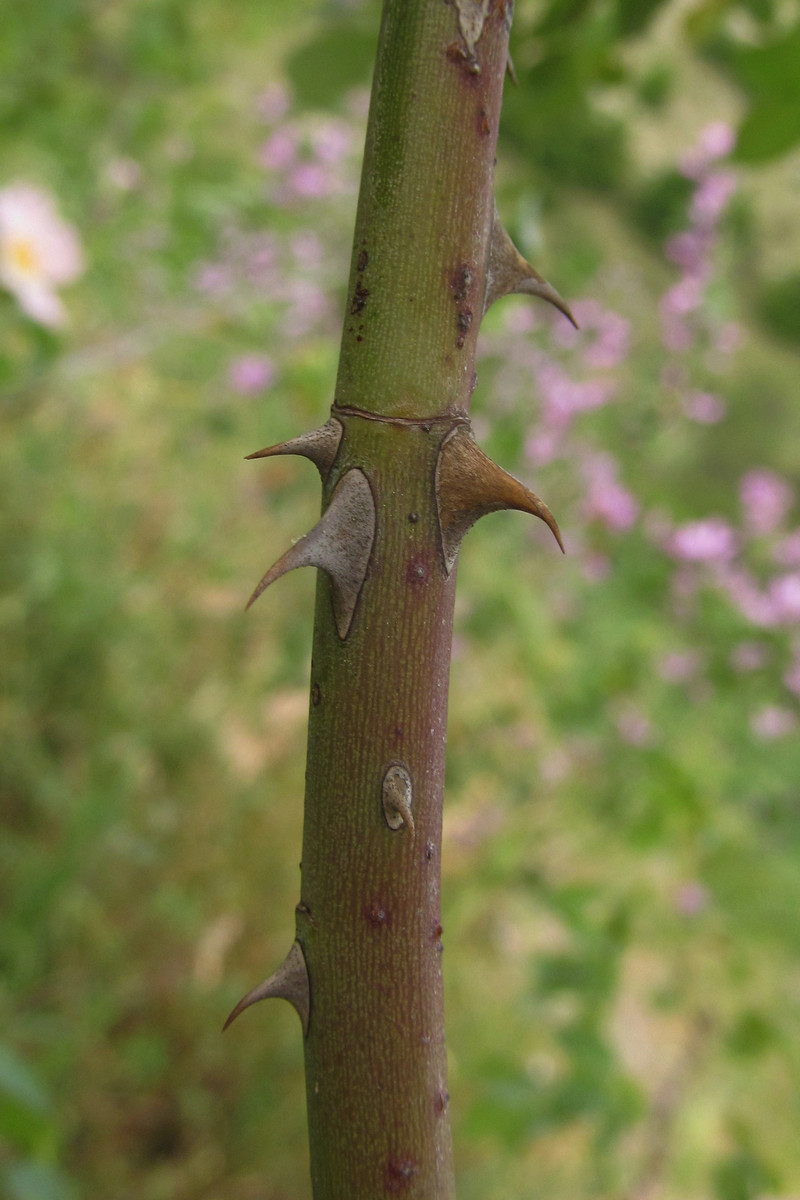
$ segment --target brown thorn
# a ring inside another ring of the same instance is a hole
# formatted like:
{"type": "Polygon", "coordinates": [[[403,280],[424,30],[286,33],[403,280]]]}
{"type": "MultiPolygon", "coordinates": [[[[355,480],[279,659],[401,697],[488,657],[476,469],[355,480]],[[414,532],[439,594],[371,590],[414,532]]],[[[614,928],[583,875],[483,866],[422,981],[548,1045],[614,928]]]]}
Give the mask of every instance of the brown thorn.
{"type": "Polygon", "coordinates": [[[515,87],[519,87],[518,80],[510,52],[507,54],[506,71],[511,81],[515,87]]]}
{"type": "Polygon", "coordinates": [[[440,530],[446,570],[449,576],[455,563],[462,539],[479,518],[493,511],[512,509],[527,512],[538,517],[548,525],[563,553],[564,547],[558,525],[548,506],[518,480],[502,469],[481,450],[470,434],[459,428],[446,437],[440,449],[436,471],[436,488],[440,530]]]}
{"type": "Polygon", "coordinates": [[[261,579],[247,603],[248,610],[268,586],[293,569],[309,565],[325,570],[331,580],[334,615],[339,635],[342,640],[347,636],[367,569],[375,535],[375,504],[367,478],[359,468],[352,468],[337,483],[328,506],[319,521],[310,532],[289,548],[261,579]]]}
{"type": "Polygon", "coordinates": [[[569,307],[554,287],[529,265],[516,248],[501,222],[495,208],[495,215],[491,238],[484,309],[484,314],[495,300],[510,294],[531,294],[543,299],[561,311],[577,330],[578,325],[569,307]]]}
{"type": "Polygon", "coordinates": [[[249,460],[281,455],[298,455],[310,459],[317,467],[325,483],[336,457],[343,433],[343,425],[332,416],[327,423],[320,428],[298,437],[260,450],[244,457],[249,460]]]}
{"type": "Polygon", "coordinates": [[[284,961],[274,974],[253,989],[242,998],[229,1015],[223,1027],[223,1033],[245,1009],[261,1000],[269,998],[282,998],[288,1001],[296,1010],[300,1018],[304,1034],[307,1035],[310,1015],[310,987],[308,973],[304,955],[299,942],[295,941],[284,961]]]}

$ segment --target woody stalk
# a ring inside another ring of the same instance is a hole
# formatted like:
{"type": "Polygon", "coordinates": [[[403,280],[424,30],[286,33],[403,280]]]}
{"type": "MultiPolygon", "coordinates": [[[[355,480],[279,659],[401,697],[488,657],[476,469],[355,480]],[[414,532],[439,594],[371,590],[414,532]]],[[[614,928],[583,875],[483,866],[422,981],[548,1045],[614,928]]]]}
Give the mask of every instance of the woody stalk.
{"type": "Polygon", "coordinates": [[[479,326],[487,307],[508,292],[531,292],[569,313],[557,293],[519,255],[495,215],[493,172],[512,9],[510,0],[385,0],[373,84],[338,375],[330,419],[318,430],[249,457],[295,454],[312,460],[322,479],[322,519],[264,575],[250,602],[287,571],[303,566],[319,567],[312,658],[302,872],[294,942],[284,965],[238,1004],[228,1022],[260,998],[289,999],[300,1016],[304,1039],[312,1186],[315,1200],[373,1200],[386,1194],[445,1200],[455,1195],[447,1090],[441,954],[440,871],[447,698],[457,557],[462,538],[478,517],[499,509],[519,509],[544,519],[560,543],[559,529],[544,502],[489,459],[474,441],[468,416],[479,326]]]}

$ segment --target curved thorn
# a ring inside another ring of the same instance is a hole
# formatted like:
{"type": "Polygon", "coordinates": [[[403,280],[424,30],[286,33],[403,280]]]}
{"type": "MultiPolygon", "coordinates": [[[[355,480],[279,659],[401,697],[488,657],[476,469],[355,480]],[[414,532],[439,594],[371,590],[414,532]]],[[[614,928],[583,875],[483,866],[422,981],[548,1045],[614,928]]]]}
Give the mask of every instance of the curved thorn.
{"type": "Polygon", "coordinates": [[[304,1034],[307,1035],[310,1015],[310,987],[308,973],[304,955],[299,942],[295,941],[284,961],[274,974],[253,989],[242,998],[229,1015],[223,1027],[223,1033],[245,1009],[261,1000],[269,998],[282,998],[288,1001],[296,1010],[300,1018],[304,1034]]]}
{"type": "Polygon", "coordinates": [[[446,570],[449,576],[455,563],[463,537],[479,518],[493,511],[512,509],[527,512],[538,517],[548,525],[563,553],[564,547],[558,525],[547,505],[519,481],[501,468],[482,451],[469,433],[459,427],[446,437],[440,449],[436,470],[436,489],[440,531],[446,570]]]}
{"type": "Polygon", "coordinates": [[[343,433],[343,425],[335,418],[331,417],[327,423],[320,428],[290,440],[262,449],[246,456],[248,460],[280,455],[299,455],[307,458],[315,464],[325,482],[336,458],[343,433]]]}
{"type": "Polygon", "coordinates": [[[247,610],[270,584],[293,569],[309,565],[325,570],[331,580],[334,614],[340,639],[346,638],[365,577],[375,535],[375,504],[367,478],[359,468],[352,468],[338,481],[327,508],[313,529],[285,552],[260,580],[247,604],[247,610]]]}
{"type": "Polygon", "coordinates": [[[511,81],[515,87],[519,87],[518,80],[511,55],[508,52],[507,56],[506,67],[506,71],[511,81]]]}
{"type": "Polygon", "coordinates": [[[531,294],[545,300],[562,312],[577,330],[578,325],[569,307],[554,287],[550,284],[529,265],[516,248],[501,222],[495,208],[495,215],[491,238],[484,309],[484,314],[494,301],[505,295],[514,294],[531,294]]]}

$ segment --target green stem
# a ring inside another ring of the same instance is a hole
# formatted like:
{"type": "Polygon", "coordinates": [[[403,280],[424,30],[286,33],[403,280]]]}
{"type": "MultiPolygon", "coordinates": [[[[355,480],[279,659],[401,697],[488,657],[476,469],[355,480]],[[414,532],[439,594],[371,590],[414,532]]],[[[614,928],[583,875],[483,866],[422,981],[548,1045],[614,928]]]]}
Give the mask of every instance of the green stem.
{"type": "Polygon", "coordinates": [[[311,1167],[315,1200],[371,1200],[394,1193],[440,1200],[454,1196],[446,1072],[441,962],[440,865],[447,698],[455,576],[445,562],[435,483],[440,446],[454,428],[465,424],[474,378],[475,345],[483,307],[493,212],[493,171],[511,4],[434,0],[385,0],[368,129],[334,413],[345,431],[324,488],[324,510],[343,479],[364,473],[374,505],[374,537],[360,499],[344,512],[343,525],[372,538],[368,566],[353,611],[343,623],[333,568],[319,575],[313,652],[301,900],[296,929],[310,979],[310,1017],[305,1045],[311,1167]]]}

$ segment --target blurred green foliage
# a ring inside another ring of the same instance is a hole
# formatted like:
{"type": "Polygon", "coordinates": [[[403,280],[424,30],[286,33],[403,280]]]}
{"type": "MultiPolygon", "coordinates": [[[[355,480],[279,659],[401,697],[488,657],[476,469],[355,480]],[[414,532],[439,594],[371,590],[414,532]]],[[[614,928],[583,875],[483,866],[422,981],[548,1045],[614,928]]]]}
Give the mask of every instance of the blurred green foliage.
{"type": "MultiPolygon", "coordinates": [[[[461,558],[451,707],[444,867],[450,1069],[461,1200],[597,1197],[738,1200],[789,1195],[800,1173],[797,1137],[800,1054],[798,539],[797,288],[800,252],[792,184],[797,142],[797,22],[784,4],[519,1],[511,45],[519,87],[508,86],[498,162],[498,204],[518,243],[582,312],[580,336],[520,299],[503,302],[486,317],[474,415],[481,444],[549,500],[568,541],[565,561],[518,515],[491,516],[471,533],[461,558]],[[739,139],[730,157],[718,139],[733,127],[739,139]],[[719,144],[697,157],[709,124],[719,144]]],[[[0,191],[21,180],[49,193],[83,242],[87,271],[63,296],[70,324],[50,330],[25,317],[11,292],[0,293],[0,739],[0,1016],[0,1191],[12,1199],[295,1200],[308,1195],[300,1038],[289,1008],[250,1014],[222,1040],[218,1027],[236,999],[281,958],[292,937],[298,878],[313,577],[287,577],[245,618],[241,608],[261,570],[317,517],[317,480],[298,462],[242,463],[243,454],[321,423],[331,399],[378,3],[277,5],[138,0],[109,5],[45,0],[5,8],[0,46],[0,191]]]]}

